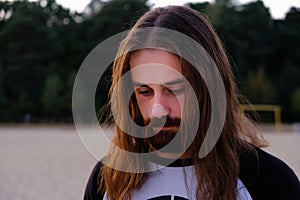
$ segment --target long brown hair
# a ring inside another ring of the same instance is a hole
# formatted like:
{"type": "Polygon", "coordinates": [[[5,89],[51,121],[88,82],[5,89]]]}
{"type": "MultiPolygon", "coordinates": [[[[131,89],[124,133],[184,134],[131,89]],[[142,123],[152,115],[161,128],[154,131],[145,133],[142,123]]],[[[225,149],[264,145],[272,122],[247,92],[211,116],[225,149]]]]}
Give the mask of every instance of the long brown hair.
{"type": "MultiPolygon", "coordinates": [[[[255,125],[251,122],[240,112],[238,94],[231,68],[224,49],[217,35],[210,24],[204,16],[197,12],[189,8],[180,6],[171,6],[163,8],[157,8],[148,12],[141,17],[129,33],[121,45],[113,67],[113,80],[110,94],[112,94],[113,90],[124,74],[130,70],[129,62],[131,53],[132,45],[139,42],[155,42],[153,34],[149,34],[145,41],[134,41],[134,30],[141,28],[154,27],[164,28],[180,32],[190,37],[201,45],[206,51],[215,63],[220,74],[225,87],[226,95],[226,113],[225,120],[221,135],[213,149],[203,158],[198,158],[198,153],[207,131],[212,113],[211,106],[211,101],[206,83],[196,69],[192,67],[189,62],[181,58],[183,75],[188,79],[197,96],[198,101],[201,112],[198,131],[190,148],[195,169],[198,184],[196,193],[197,199],[226,199],[231,200],[236,199],[237,189],[237,181],[239,173],[239,158],[240,154],[246,151],[253,151],[255,146],[261,146],[265,144],[261,141],[255,129],[255,125]]],[[[109,199],[130,199],[134,191],[140,188],[147,179],[148,173],[135,173],[125,172],[104,165],[101,170],[99,191],[106,191],[109,199]]],[[[131,117],[136,123],[140,123],[142,118],[134,96],[123,91],[129,91],[130,84],[124,80],[121,88],[118,88],[118,95],[110,105],[113,109],[118,111],[119,122],[123,127],[127,124],[123,114],[128,111],[128,103],[123,99],[130,99],[129,104],[129,110],[131,117]]],[[[139,153],[144,153],[149,151],[148,147],[142,139],[129,135],[118,126],[115,126],[116,135],[113,141],[116,146],[127,151],[139,153]]],[[[128,168],[132,167],[139,168],[142,172],[145,166],[141,162],[140,158],[134,157],[111,148],[105,160],[108,164],[123,166],[128,168]],[[130,166],[131,163],[136,166],[130,166]]],[[[187,107],[184,112],[192,118],[193,108],[187,107]]],[[[132,127],[127,127],[126,130],[135,131],[132,127]]],[[[168,45],[173,46],[170,40],[168,45]]]]}

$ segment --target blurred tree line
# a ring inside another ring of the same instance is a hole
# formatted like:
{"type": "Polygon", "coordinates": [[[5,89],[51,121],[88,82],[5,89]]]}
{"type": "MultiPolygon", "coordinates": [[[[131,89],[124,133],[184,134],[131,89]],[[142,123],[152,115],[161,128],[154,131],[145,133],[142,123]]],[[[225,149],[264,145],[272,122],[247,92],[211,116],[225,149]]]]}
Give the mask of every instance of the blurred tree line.
{"type": "MultiPolygon", "coordinates": [[[[0,122],[21,122],[25,120],[37,122],[72,122],[72,93],[73,83],[77,72],[83,60],[94,47],[107,38],[124,30],[128,30],[141,15],[153,6],[146,0],[112,0],[108,1],[96,0],[91,0],[84,12],[80,13],[71,11],[61,6],[54,0],[39,0],[35,2],[22,1],[0,1],[0,122]]],[[[215,0],[215,3],[188,3],[187,6],[204,13],[213,24],[215,29],[221,38],[228,53],[237,81],[240,92],[254,104],[278,104],[284,107],[283,118],[285,122],[300,121],[300,9],[295,7],[290,8],[284,19],[276,20],[271,17],[269,9],[265,7],[262,1],[257,1],[241,5],[235,5],[229,0],[215,0]]],[[[97,109],[107,102],[107,93],[109,86],[109,80],[102,78],[99,84],[99,90],[95,97],[97,109]]],[[[106,74],[110,74],[109,69],[106,74]]]]}

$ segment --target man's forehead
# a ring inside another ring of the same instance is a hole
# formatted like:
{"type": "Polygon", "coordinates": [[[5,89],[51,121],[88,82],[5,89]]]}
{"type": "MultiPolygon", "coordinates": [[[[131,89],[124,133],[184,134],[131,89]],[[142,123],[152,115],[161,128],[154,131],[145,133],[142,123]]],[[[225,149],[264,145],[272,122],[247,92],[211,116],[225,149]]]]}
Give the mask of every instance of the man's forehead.
{"type": "Polygon", "coordinates": [[[154,84],[168,85],[177,84],[183,82],[185,78],[182,74],[173,68],[169,66],[156,63],[147,63],[149,64],[145,64],[131,68],[131,75],[133,83],[146,85],[152,83],[150,84],[156,83],[154,84]]]}
{"type": "Polygon", "coordinates": [[[183,77],[181,73],[182,72],[181,65],[181,61],[177,55],[168,51],[163,50],[159,49],[142,49],[133,53],[130,57],[130,63],[131,75],[134,82],[145,83],[145,84],[150,83],[154,83],[161,84],[173,81],[183,77]]]}

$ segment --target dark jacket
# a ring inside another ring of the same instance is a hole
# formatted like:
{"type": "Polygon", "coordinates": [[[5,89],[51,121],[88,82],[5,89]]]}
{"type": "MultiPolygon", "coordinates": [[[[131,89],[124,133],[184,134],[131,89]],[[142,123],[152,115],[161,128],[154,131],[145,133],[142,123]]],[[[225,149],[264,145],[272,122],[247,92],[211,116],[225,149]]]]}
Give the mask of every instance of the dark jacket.
{"type": "MultiPolygon", "coordinates": [[[[291,168],[281,160],[266,152],[258,148],[257,149],[257,155],[252,152],[245,153],[241,155],[240,160],[240,171],[239,178],[244,184],[254,200],[266,200],[270,199],[275,200],[300,200],[300,185],[299,181],[297,177],[291,168]]],[[[103,191],[99,193],[97,192],[99,185],[98,179],[100,168],[102,167],[102,163],[98,162],[94,168],[87,183],[87,184],[84,196],[84,200],[103,200],[103,191]]]]}

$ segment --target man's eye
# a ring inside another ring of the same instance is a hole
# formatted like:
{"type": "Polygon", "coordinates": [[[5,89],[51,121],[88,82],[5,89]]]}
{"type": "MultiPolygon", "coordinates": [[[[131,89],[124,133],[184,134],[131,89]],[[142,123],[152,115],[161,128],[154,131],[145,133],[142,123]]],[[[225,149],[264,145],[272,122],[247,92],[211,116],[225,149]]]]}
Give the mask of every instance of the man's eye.
{"type": "Polygon", "coordinates": [[[183,88],[179,88],[181,89],[170,89],[169,91],[174,94],[176,95],[180,95],[180,94],[184,93],[185,89],[183,88]]]}
{"type": "Polygon", "coordinates": [[[145,96],[150,95],[152,94],[152,90],[147,88],[138,88],[137,91],[138,94],[143,95],[145,96]]]}

